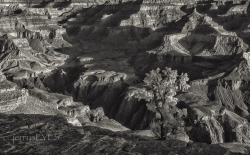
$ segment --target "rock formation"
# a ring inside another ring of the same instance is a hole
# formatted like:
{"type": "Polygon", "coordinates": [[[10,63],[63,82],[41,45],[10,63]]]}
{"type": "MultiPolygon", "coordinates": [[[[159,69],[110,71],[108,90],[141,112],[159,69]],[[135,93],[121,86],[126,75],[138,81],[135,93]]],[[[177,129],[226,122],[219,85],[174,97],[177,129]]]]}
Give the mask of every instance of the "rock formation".
{"type": "MultiPolygon", "coordinates": [[[[223,150],[229,145],[235,148],[235,143],[216,145],[214,144],[231,142],[250,143],[249,123],[250,93],[250,60],[249,51],[250,39],[249,35],[250,15],[249,2],[245,0],[216,0],[212,1],[202,0],[84,0],[59,1],[55,0],[38,0],[34,1],[24,0],[0,0],[0,112],[10,114],[28,114],[59,115],[75,126],[97,126],[115,131],[148,130],[150,122],[155,115],[147,109],[145,100],[138,100],[135,96],[145,91],[143,80],[146,73],[153,69],[169,67],[173,69],[177,69],[179,74],[187,73],[190,79],[190,87],[188,91],[177,94],[178,101],[177,106],[185,122],[185,131],[187,135],[169,135],[173,139],[197,142],[211,143],[212,145],[197,143],[188,143],[191,147],[199,144],[202,149],[206,146],[210,149],[218,147],[223,150]]],[[[138,143],[131,147],[132,142],[115,138],[103,137],[113,142],[122,141],[122,146],[129,143],[128,152],[145,147],[138,143]]],[[[91,137],[92,142],[96,142],[96,137],[91,137]]],[[[247,148],[249,146],[241,145],[239,146],[247,148]]],[[[98,139],[99,144],[104,142],[98,139]]],[[[91,148],[95,148],[91,143],[91,148]]]]}

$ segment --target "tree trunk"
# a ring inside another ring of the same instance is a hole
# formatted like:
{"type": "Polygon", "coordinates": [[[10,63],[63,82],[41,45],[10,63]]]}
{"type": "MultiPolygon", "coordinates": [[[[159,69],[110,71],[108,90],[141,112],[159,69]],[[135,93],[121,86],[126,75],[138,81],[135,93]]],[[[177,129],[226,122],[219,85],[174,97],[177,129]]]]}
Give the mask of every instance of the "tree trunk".
{"type": "Polygon", "coordinates": [[[165,120],[163,114],[164,113],[160,110],[163,110],[158,108],[158,110],[160,114],[161,118],[160,117],[161,121],[160,129],[161,131],[160,130],[161,134],[161,140],[165,140],[166,139],[165,134],[164,122],[165,120]]]}
{"type": "Polygon", "coordinates": [[[166,139],[165,134],[164,123],[162,121],[161,128],[161,140],[165,140],[166,139]]]}
{"type": "Polygon", "coordinates": [[[160,114],[161,118],[159,119],[161,119],[161,123],[160,127],[161,131],[161,139],[164,140],[166,139],[165,130],[166,130],[164,125],[166,121],[170,121],[167,119],[170,119],[169,115],[168,117],[169,113],[169,106],[165,103],[163,101],[163,104],[161,108],[158,107],[157,110],[160,114]]]}

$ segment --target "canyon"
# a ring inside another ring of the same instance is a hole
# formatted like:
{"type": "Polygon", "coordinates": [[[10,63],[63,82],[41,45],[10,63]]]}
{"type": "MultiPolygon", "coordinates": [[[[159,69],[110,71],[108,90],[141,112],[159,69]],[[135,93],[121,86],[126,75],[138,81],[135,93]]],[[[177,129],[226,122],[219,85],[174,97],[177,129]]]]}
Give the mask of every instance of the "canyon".
{"type": "MultiPolygon", "coordinates": [[[[35,120],[39,117],[43,118],[41,121],[62,134],[63,130],[70,130],[61,142],[76,135],[84,139],[69,140],[74,147],[67,146],[68,151],[81,150],[78,152],[101,154],[102,143],[106,140],[112,143],[120,143],[114,147],[131,154],[135,153],[150,154],[149,148],[144,153],[142,148],[157,143],[158,154],[170,153],[176,147],[179,154],[198,154],[193,148],[200,149],[200,153],[208,154],[217,149],[230,154],[248,154],[250,146],[250,96],[250,55],[250,6],[247,0],[101,0],[38,0],[34,1],[24,0],[0,0],[0,111],[1,115],[0,122],[21,134],[29,131],[19,126],[12,125],[10,120],[20,119],[22,123],[30,119],[35,120]],[[155,140],[154,134],[150,130],[150,123],[154,114],[147,108],[145,100],[138,100],[137,96],[146,90],[143,81],[146,73],[153,69],[169,67],[177,70],[179,74],[188,73],[190,87],[187,91],[176,94],[178,100],[177,107],[185,118],[185,135],[171,135],[173,139],[162,142],[155,140]],[[171,146],[172,150],[165,150],[159,146],[170,145],[171,140],[178,146],[171,146]],[[82,129],[86,130],[91,136],[87,135],[81,134],[82,129]],[[62,126],[62,130],[52,127],[57,125],[62,126]],[[101,143],[98,149],[92,144],[101,143]],[[84,144],[90,147],[81,148],[84,144]]],[[[10,144],[2,142],[7,149],[0,147],[0,152],[11,153],[17,153],[18,149],[10,144]]],[[[21,143],[33,153],[42,148],[36,148],[32,151],[31,146],[21,143]]],[[[116,152],[110,148],[102,153],[112,154],[116,152]]],[[[56,144],[47,149],[52,151],[56,144]]],[[[49,128],[43,124],[40,128],[49,128]]],[[[49,144],[43,142],[44,148],[49,144]]],[[[66,149],[58,152],[65,153],[66,149]]],[[[34,130],[39,130],[35,125],[34,130]]],[[[6,133],[2,132],[1,137],[6,133]]]]}

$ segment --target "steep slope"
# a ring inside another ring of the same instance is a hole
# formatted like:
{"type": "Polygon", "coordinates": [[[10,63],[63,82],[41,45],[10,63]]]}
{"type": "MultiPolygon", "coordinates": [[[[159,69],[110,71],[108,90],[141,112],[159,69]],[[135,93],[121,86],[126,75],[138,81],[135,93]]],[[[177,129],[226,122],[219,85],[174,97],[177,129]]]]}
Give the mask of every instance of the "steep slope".
{"type": "Polygon", "coordinates": [[[65,119],[59,116],[48,116],[34,115],[30,116],[22,115],[5,115],[1,114],[0,124],[6,128],[0,130],[1,139],[0,152],[3,153],[13,154],[17,153],[28,154],[32,153],[47,154],[53,153],[54,154],[129,154],[151,154],[155,153],[160,154],[177,154],[186,155],[205,154],[207,155],[212,153],[216,155],[225,154],[238,154],[243,155],[249,153],[249,144],[232,143],[224,144],[217,144],[211,145],[199,143],[188,143],[176,140],[171,140],[161,141],[143,137],[136,136],[128,132],[123,132],[117,133],[107,130],[89,126],[79,128],[67,123],[65,119]],[[27,122],[30,122],[30,127],[26,126],[27,122]],[[28,138],[20,138],[26,134],[28,138]],[[18,123],[13,124],[13,120],[18,123]]]}

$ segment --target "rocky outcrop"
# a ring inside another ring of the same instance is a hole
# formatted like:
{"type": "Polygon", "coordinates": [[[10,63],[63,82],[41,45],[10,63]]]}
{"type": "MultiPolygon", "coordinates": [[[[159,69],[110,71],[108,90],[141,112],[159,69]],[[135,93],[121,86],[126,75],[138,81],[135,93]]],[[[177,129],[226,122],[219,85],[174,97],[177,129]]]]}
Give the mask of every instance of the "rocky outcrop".
{"type": "Polygon", "coordinates": [[[111,72],[102,70],[97,70],[95,71],[91,71],[85,72],[80,75],[78,80],[74,83],[74,88],[72,92],[75,99],[84,103],[86,102],[84,101],[90,101],[90,106],[96,107],[100,106],[104,108],[104,111],[110,111],[116,99],[112,97],[119,97],[121,94],[124,87],[124,81],[127,77],[126,74],[122,73],[111,72]],[[96,96],[100,97],[96,101],[96,96]]]}
{"type": "Polygon", "coordinates": [[[140,9],[137,13],[130,15],[130,18],[125,20],[121,20],[120,26],[130,26],[132,25],[138,27],[149,27],[153,29],[161,28],[162,27],[168,23],[182,19],[180,18],[186,14],[180,10],[181,6],[182,5],[174,5],[169,1],[159,1],[161,2],[155,1],[143,0],[142,4],[140,5],[140,9]]]}
{"type": "MultiPolygon", "coordinates": [[[[88,71],[81,74],[83,75],[80,75],[79,80],[73,85],[78,86],[82,85],[85,86],[86,86],[97,83],[99,82],[99,83],[104,85],[107,84],[112,81],[113,82],[117,82],[121,80],[126,78],[126,74],[122,74],[114,72],[110,72],[102,70],[98,70],[94,71],[88,71]]],[[[85,96],[87,95],[82,94],[85,96]]]]}
{"type": "Polygon", "coordinates": [[[126,91],[126,93],[123,98],[121,102],[114,118],[120,122],[124,125],[132,129],[144,129],[148,127],[148,125],[150,118],[150,113],[147,109],[146,106],[146,102],[141,101],[137,101],[139,100],[135,97],[142,92],[143,92],[143,88],[131,87],[129,87],[126,91]]]}
{"type": "MultiPolygon", "coordinates": [[[[0,111],[1,113],[5,113],[16,109],[19,105],[24,104],[26,103],[28,95],[28,91],[24,89],[20,89],[16,88],[15,84],[12,83],[6,80],[1,80],[0,89],[0,111]]],[[[3,76],[5,75],[0,75],[3,76]]]]}
{"type": "Polygon", "coordinates": [[[188,134],[190,139],[194,141],[204,142],[209,143],[220,143],[231,142],[248,143],[249,139],[249,133],[248,129],[250,124],[248,123],[247,119],[241,117],[233,112],[228,110],[221,105],[217,103],[209,102],[200,100],[196,103],[187,103],[186,106],[188,110],[188,120],[187,124],[189,124],[188,134]]]}

